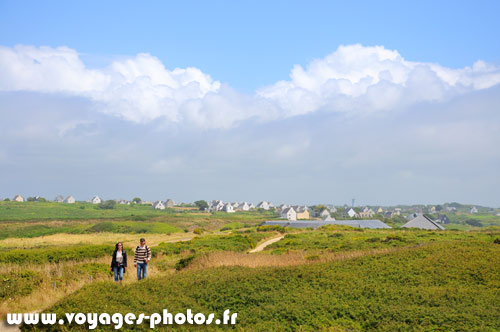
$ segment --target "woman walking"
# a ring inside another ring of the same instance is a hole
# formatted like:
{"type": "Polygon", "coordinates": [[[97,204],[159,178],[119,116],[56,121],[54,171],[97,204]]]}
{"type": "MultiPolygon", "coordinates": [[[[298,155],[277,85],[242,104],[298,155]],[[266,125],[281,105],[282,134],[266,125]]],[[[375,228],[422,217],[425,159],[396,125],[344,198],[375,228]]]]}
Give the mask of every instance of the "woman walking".
{"type": "Polygon", "coordinates": [[[123,273],[126,271],[127,265],[127,256],[126,252],[123,248],[123,243],[119,242],[115,245],[115,249],[113,253],[111,265],[111,269],[114,273],[114,278],[115,282],[122,281],[123,277],[123,273]]]}

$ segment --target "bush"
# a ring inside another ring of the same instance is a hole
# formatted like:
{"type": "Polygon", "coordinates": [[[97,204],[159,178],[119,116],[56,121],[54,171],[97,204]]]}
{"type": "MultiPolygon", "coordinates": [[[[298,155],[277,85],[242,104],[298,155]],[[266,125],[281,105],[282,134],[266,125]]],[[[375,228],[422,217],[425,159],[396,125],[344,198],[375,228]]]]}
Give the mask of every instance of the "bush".
{"type": "Polygon", "coordinates": [[[500,244],[500,238],[496,238],[493,243],[496,244],[500,244]]]}
{"type": "Polygon", "coordinates": [[[113,200],[106,200],[106,201],[99,203],[98,206],[101,209],[114,209],[116,202],[113,200]]]}
{"type": "Polygon", "coordinates": [[[16,249],[0,252],[0,263],[10,263],[21,264],[32,263],[36,264],[55,263],[66,261],[79,261],[91,258],[96,258],[112,254],[113,250],[113,247],[108,245],[76,245],[72,246],[68,246],[45,248],[21,249],[16,249]]]}
{"type": "Polygon", "coordinates": [[[175,265],[175,269],[179,271],[180,270],[186,267],[192,262],[195,257],[195,255],[191,255],[184,258],[181,258],[175,265]]]}
{"type": "Polygon", "coordinates": [[[193,231],[194,234],[201,235],[203,232],[204,231],[200,228],[195,228],[193,231]]]}
{"type": "Polygon", "coordinates": [[[479,221],[475,219],[469,219],[465,221],[466,223],[466,224],[476,227],[483,227],[482,223],[479,221]]]}

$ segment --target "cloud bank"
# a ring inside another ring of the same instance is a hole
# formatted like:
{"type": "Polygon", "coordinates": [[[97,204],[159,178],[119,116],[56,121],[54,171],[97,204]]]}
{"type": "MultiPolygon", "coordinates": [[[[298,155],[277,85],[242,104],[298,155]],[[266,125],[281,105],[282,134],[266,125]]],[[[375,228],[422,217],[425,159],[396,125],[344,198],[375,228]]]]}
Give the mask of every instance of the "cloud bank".
{"type": "Polygon", "coordinates": [[[26,91],[51,94],[62,94],[89,99],[98,111],[138,123],[145,123],[156,120],[208,128],[230,128],[246,120],[271,121],[319,111],[349,113],[366,113],[396,110],[425,102],[442,102],[462,94],[492,87],[500,82],[500,68],[479,60],[470,67],[451,69],[436,64],[407,61],[396,50],[388,50],[381,46],[367,47],[357,44],[340,47],[334,52],[321,59],[314,60],[305,68],[295,64],[288,79],[257,90],[253,96],[240,94],[229,86],[213,79],[209,75],[194,67],[167,69],[159,59],[149,54],[139,54],[134,57],[114,61],[105,68],[86,68],[77,51],[66,47],[38,47],[19,45],[12,48],[0,46],[0,91],[26,91]]]}
{"type": "Polygon", "coordinates": [[[450,201],[500,206],[500,154],[497,150],[500,145],[500,68],[480,61],[469,67],[453,69],[436,64],[407,61],[396,52],[382,47],[340,46],[335,52],[306,66],[294,65],[289,78],[248,94],[241,93],[195,68],[169,69],[156,57],[146,54],[116,60],[103,68],[88,68],[76,51],[69,48],[20,46],[0,48],[0,173],[8,175],[0,177],[0,197],[43,195],[49,198],[61,193],[85,200],[97,194],[105,198],[129,198],[137,196],[150,200],[172,198],[178,201],[210,199],[286,202],[297,204],[331,203],[348,204],[353,196],[361,204],[438,203],[450,201]]]}

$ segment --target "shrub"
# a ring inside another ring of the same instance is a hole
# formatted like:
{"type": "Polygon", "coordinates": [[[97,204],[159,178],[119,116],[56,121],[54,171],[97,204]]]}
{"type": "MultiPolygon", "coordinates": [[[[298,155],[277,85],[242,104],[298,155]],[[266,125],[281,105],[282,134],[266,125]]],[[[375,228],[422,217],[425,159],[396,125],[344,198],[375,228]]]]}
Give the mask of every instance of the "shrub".
{"type": "Polygon", "coordinates": [[[500,238],[496,238],[494,241],[494,244],[500,244],[500,238]]]}
{"type": "Polygon", "coordinates": [[[184,258],[181,258],[175,265],[175,269],[179,271],[180,270],[186,267],[192,262],[195,257],[195,255],[191,255],[184,258]]]}
{"type": "Polygon", "coordinates": [[[474,219],[469,219],[465,221],[466,223],[466,224],[476,227],[483,227],[482,223],[478,220],[474,219]]]}
{"type": "Polygon", "coordinates": [[[106,200],[106,201],[99,203],[98,206],[101,209],[114,209],[116,202],[113,200],[106,200]]]}
{"type": "Polygon", "coordinates": [[[203,232],[204,231],[200,228],[195,228],[193,231],[194,234],[201,235],[203,232]]]}

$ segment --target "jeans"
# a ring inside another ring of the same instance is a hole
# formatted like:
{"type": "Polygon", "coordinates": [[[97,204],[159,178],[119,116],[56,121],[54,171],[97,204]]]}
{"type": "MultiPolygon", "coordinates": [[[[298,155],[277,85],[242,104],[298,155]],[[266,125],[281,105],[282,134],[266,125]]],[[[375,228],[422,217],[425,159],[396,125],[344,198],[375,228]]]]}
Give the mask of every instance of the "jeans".
{"type": "Polygon", "coordinates": [[[117,266],[113,267],[114,275],[114,280],[117,282],[123,280],[124,266],[116,267],[117,266]]]}
{"type": "Polygon", "coordinates": [[[137,266],[137,280],[146,279],[147,275],[147,263],[139,263],[138,261],[137,266]]]}

